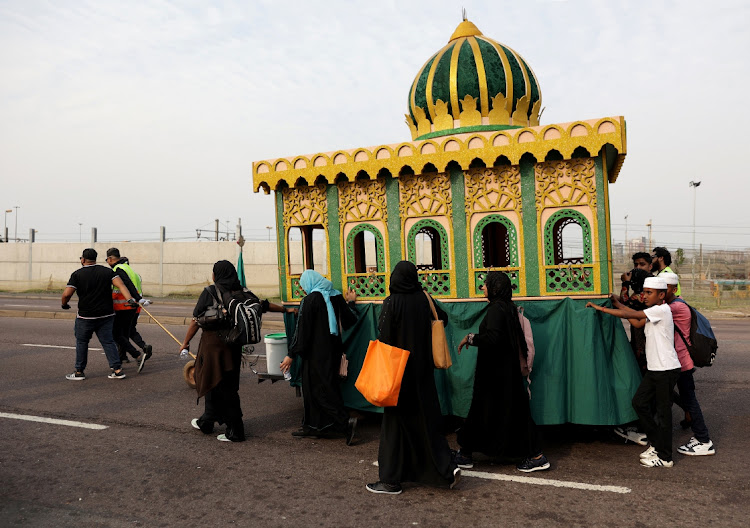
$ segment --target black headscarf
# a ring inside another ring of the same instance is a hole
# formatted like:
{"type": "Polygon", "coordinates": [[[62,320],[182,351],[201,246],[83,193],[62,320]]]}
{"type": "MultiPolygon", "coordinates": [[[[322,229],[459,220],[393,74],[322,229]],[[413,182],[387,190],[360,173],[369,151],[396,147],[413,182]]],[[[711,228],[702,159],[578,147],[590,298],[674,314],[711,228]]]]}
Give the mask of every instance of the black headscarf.
{"type": "Polygon", "coordinates": [[[484,287],[488,293],[487,297],[490,303],[500,305],[504,314],[512,330],[512,334],[509,337],[522,352],[525,358],[527,355],[527,347],[519,320],[517,307],[512,300],[512,284],[510,279],[506,273],[499,271],[489,271],[485,280],[484,287]]]}
{"type": "Polygon", "coordinates": [[[220,260],[215,263],[213,267],[214,281],[222,290],[231,292],[241,290],[242,286],[239,281],[236,269],[232,263],[226,260],[220,260]]]}
{"type": "Polygon", "coordinates": [[[421,292],[423,289],[419,279],[416,266],[412,262],[406,261],[400,261],[394,268],[391,274],[389,290],[391,294],[401,294],[421,292]]]}
{"type": "Polygon", "coordinates": [[[488,293],[487,297],[490,302],[497,300],[499,300],[512,303],[512,284],[509,277],[505,273],[498,271],[489,271],[485,280],[484,287],[488,293]]]}

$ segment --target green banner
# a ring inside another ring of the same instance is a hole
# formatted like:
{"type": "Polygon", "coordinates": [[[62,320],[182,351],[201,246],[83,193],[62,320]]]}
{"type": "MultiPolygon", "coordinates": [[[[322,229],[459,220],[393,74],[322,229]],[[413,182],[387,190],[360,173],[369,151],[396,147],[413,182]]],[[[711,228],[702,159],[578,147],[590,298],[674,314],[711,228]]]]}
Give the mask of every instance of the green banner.
{"type": "MultiPolygon", "coordinates": [[[[519,302],[532,326],[536,353],[531,378],[531,410],[535,421],[542,425],[569,423],[593,425],[618,425],[637,419],[630,402],[642,378],[620,319],[585,308],[586,300],[563,299],[519,302]]],[[[464,417],[468,414],[472,396],[477,349],[471,346],[459,356],[456,351],[458,343],[467,333],[476,332],[488,306],[484,301],[449,303],[435,302],[450,316],[446,333],[452,354],[453,365],[449,370],[435,370],[436,384],[443,413],[464,417]]],[[[354,386],[370,340],[377,339],[377,325],[381,304],[356,304],[359,319],[355,326],[343,334],[349,362],[349,376],[341,385],[344,402],[350,408],[373,412],[383,412],[365,400],[354,386]]],[[[294,315],[285,315],[286,335],[293,336],[295,324],[294,315]]],[[[293,385],[299,385],[298,364],[293,367],[293,385]]],[[[608,306],[610,301],[599,301],[608,306]]]]}

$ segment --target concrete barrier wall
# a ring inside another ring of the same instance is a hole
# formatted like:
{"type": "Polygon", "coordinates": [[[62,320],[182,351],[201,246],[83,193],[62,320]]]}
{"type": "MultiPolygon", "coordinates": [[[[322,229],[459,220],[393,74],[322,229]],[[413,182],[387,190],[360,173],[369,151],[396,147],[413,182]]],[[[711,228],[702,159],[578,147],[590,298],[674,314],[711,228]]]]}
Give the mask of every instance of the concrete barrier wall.
{"type": "MultiPolygon", "coordinates": [[[[98,263],[105,264],[106,249],[113,246],[118,247],[122,256],[127,256],[136,272],[142,277],[145,295],[162,296],[172,293],[198,293],[210,283],[213,263],[224,258],[236,265],[239,254],[239,246],[234,242],[201,242],[144,242],[98,243],[93,246],[99,254],[98,263]]],[[[59,290],[64,288],[71,273],[81,266],[79,258],[84,248],[92,247],[91,243],[1,243],[0,248],[0,290],[8,291],[45,290],[59,290]]],[[[248,287],[261,297],[279,297],[278,254],[276,241],[246,242],[243,251],[243,260],[248,287]]]]}

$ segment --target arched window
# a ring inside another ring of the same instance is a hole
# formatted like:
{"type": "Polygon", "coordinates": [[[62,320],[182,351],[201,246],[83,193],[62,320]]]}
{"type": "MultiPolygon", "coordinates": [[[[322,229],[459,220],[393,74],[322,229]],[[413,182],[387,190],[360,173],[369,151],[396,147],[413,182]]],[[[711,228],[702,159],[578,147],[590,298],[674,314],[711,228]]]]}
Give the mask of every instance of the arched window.
{"type": "Polygon", "coordinates": [[[448,244],[448,239],[446,231],[440,223],[431,219],[423,219],[414,224],[408,233],[407,240],[408,257],[416,266],[418,270],[442,270],[449,269],[448,244]]]}
{"type": "Polygon", "coordinates": [[[473,243],[474,253],[474,265],[478,268],[495,268],[514,267],[518,266],[518,257],[517,240],[515,227],[509,219],[501,215],[491,214],[482,218],[474,229],[473,243]]]}
{"type": "Polygon", "coordinates": [[[580,212],[570,209],[564,209],[555,212],[548,220],[545,226],[545,260],[547,265],[566,265],[592,263],[592,254],[591,231],[588,221],[580,212]]]}
{"type": "Polygon", "coordinates": [[[346,243],[347,273],[358,273],[385,272],[385,266],[384,245],[382,236],[379,230],[373,226],[368,224],[359,224],[352,229],[348,234],[346,243]]]}
{"type": "Polygon", "coordinates": [[[316,224],[291,227],[288,232],[288,251],[290,275],[298,275],[307,269],[313,269],[324,275],[328,274],[326,254],[327,255],[326,245],[327,239],[323,225],[316,224]]]}

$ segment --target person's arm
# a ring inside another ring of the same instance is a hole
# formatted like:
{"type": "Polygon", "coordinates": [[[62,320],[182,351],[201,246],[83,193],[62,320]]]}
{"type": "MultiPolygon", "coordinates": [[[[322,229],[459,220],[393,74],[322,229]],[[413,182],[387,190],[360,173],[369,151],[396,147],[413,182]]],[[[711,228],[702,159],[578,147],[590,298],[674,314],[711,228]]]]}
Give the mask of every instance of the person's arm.
{"type": "Polygon", "coordinates": [[[273,303],[268,302],[268,311],[273,312],[294,314],[298,313],[298,309],[293,307],[284,308],[284,306],[273,303]]]}
{"type": "Polygon", "coordinates": [[[186,335],[181,346],[180,353],[184,349],[189,351],[190,342],[197,332],[199,328],[197,321],[194,319],[192,319],[186,333],[186,335]]]}
{"type": "Polygon", "coordinates": [[[358,313],[355,308],[357,296],[356,292],[351,288],[345,292],[343,296],[346,303],[341,308],[339,312],[341,324],[343,329],[346,330],[352,327],[358,321],[358,313]]]}
{"type": "Polygon", "coordinates": [[[124,295],[127,300],[131,300],[135,301],[129,290],[125,284],[119,276],[118,274],[112,278],[112,282],[114,286],[118,288],[120,292],[124,295]]]}
{"type": "MultiPolygon", "coordinates": [[[[125,286],[125,290],[130,293],[130,296],[134,298],[136,302],[142,298],[138,292],[137,289],[130,279],[126,272],[122,269],[118,269],[116,272],[118,277],[120,278],[125,286]]],[[[128,296],[126,293],[126,299],[128,296]]]]}
{"type": "Polygon", "coordinates": [[[72,297],[75,292],[75,288],[71,286],[67,286],[64,290],[62,295],[61,304],[62,309],[69,309],[70,307],[68,303],[72,297]]]}
{"type": "MultiPolygon", "coordinates": [[[[314,311],[316,307],[313,298],[312,294],[305,297],[300,304],[296,327],[292,342],[288,349],[287,355],[281,363],[280,366],[282,373],[288,372],[294,360],[298,356],[305,356],[304,352],[305,344],[312,342],[314,329],[310,327],[310,317],[311,310],[314,311]]],[[[322,310],[325,310],[325,306],[323,306],[322,310]]]]}
{"type": "Polygon", "coordinates": [[[502,328],[504,315],[501,307],[495,304],[490,304],[485,319],[487,323],[486,327],[481,333],[469,334],[463,338],[459,345],[458,350],[459,355],[462,347],[475,346],[491,346],[501,341],[502,333],[502,328]]]}
{"type": "Polygon", "coordinates": [[[622,308],[609,308],[598,305],[591,302],[587,302],[586,307],[590,307],[602,312],[624,319],[633,319],[638,320],[647,318],[646,314],[642,311],[636,311],[626,307],[622,308]]]}
{"type": "Polygon", "coordinates": [[[647,319],[628,319],[628,320],[632,327],[640,328],[644,327],[647,321],[647,319]]]}

